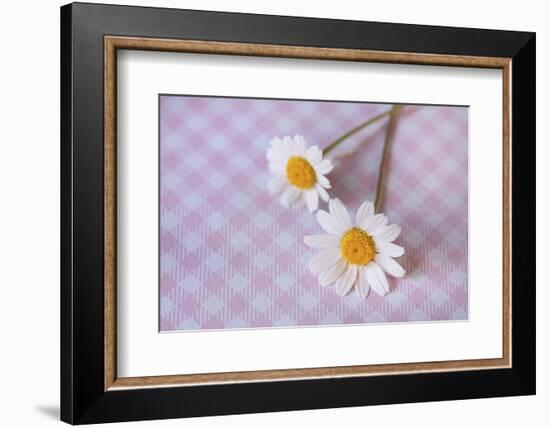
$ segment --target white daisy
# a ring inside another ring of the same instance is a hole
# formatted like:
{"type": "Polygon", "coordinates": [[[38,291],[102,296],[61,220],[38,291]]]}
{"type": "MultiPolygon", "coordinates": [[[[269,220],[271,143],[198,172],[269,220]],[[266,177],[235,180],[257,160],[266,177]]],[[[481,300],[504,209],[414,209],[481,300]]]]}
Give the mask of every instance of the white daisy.
{"type": "Polygon", "coordinates": [[[308,246],[321,249],[312,259],[310,265],[311,271],[318,276],[319,283],[323,286],[334,284],[336,291],[339,295],[344,296],[354,287],[360,297],[364,298],[368,296],[371,286],[378,295],[384,295],[389,292],[389,286],[385,272],[395,277],[402,277],[405,273],[404,269],[392,258],[404,255],[404,248],[392,243],[402,231],[398,225],[388,225],[388,218],[382,214],[374,214],[374,204],[369,201],[363,203],[359,208],[356,215],[356,226],[354,227],[346,208],[340,200],[332,198],[329,202],[329,212],[321,210],[317,213],[317,221],[328,234],[305,236],[304,241],[308,246]]]}
{"type": "Polygon", "coordinates": [[[303,136],[297,135],[293,137],[275,138],[271,141],[271,145],[267,152],[270,172],[274,175],[269,184],[269,188],[272,194],[281,194],[281,203],[286,206],[301,207],[307,204],[308,209],[313,212],[318,208],[319,196],[326,202],[330,199],[326,189],[330,189],[331,185],[325,175],[332,171],[333,165],[331,161],[323,158],[322,151],[316,146],[307,147],[303,136]]]}

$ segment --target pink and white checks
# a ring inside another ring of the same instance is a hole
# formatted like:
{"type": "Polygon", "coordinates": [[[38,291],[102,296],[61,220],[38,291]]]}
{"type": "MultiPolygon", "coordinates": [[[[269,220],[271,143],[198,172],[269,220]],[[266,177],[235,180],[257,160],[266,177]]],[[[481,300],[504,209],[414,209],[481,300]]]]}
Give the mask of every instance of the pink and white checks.
{"type": "MultiPolygon", "coordinates": [[[[392,223],[400,224],[403,232],[396,242],[405,248],[405,255],[397,261],[408,271],[403,279],[390,279],[391,293],[382,298],[372,292],[366,300],[360,299],[354,292],[343,298],[336,295],[334,289],[320,287],[307,266],[314,252],[303,243],[304,235],[322,233],[314,217],[306,210],[285,209],[267,190],[269,175],[265,153],[272,137],[301,134],[309,145],[315,144],[322,148],[353,127],[391,106],[382,104],[173,96],[161,96],[160,109],[160,327],[161,331],[287,326],[299,326],[466,319],[468,296],[468,110],[464,107],[408,106],[401,113],[392,147],[383,211],[392,223]]],[[[387,118],[345,142],[333,154],[336,169],[327,176],[332,183],[331,196],[340,198],[353,213],[364,199],[373,200],[387,118]]]]}

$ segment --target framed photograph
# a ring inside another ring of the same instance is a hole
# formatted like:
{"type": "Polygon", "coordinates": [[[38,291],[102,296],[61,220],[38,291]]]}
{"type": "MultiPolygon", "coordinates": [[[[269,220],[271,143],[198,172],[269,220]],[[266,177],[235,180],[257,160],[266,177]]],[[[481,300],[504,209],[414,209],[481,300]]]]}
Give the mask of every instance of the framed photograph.
{"type": "Polygon", "coordinates": [[[535,394],[535,37],[533,33],[75,3],[61,8],[61,224],[61,420],[75,424],[535,394]]]}

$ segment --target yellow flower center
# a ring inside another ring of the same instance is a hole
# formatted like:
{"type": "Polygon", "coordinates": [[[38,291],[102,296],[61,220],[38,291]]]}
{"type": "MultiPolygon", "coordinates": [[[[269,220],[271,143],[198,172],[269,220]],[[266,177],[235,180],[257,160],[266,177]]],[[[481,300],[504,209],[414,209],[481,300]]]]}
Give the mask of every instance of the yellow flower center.
{"type": "Polygon", "coordinates": [[[350,264],[365,265],[372,261],[376,254],[375,243],[372,237],[364,231],[358,228],[352,228],[345,233],[341,241],[341,251],[342,255],[350,264]]]}
{"type": "Polygon", "coordinates": [[[289,157],[286,167],[286,172],[288,180],[293,186],[303,189],[308,189],[313,187],[316,182],[316,173],[314,169],[311,165],[305,158],[297,156],[289,157]]]}

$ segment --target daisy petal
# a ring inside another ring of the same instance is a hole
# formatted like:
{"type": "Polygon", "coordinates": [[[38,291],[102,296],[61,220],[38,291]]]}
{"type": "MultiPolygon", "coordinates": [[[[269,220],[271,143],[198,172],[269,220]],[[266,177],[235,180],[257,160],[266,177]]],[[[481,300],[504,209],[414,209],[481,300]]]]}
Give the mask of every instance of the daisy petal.
{"type": "Polygon", "coordinates": [[[310,262],[310,270],[315,274],[319,274],[326,271],[336,264],[341,258],[341,253],[339,248],[328,248],[322,250],[313,256],[310,262]]]}
{"type": "Polygon", "coordinates": [[[334,235],[321,234],[319,235],[310,235],[304,237],[304,243],[310,247],[315,248],[335,248],[340,247],[340,238],[334,235]]]}
{"type": "Polygon", "coordinates": [[[333,218],[335,219],[338,226],[342,233],[343,234],[348,230],[352,228],[351,220],[346,208],[343,204],[339,199],[331,199],[329,202],[329,211],[333,218]]]}
{"type": "Polygon", "coordinates": [[[341,258],[336,264],[325,272],[321,273],[318,278],[319,284],[323,287],[333,284],[344,272],[348,264],[341,258]]]}
{"type": "Polygon", "coordinates": [[[322,159],[322,153],[318,148],[317,146],[311,146],[306,152],[306,159],[314,166],[320,163],[322,159]]]}
{"type": "Polygon", "coordinates": [[[371,217],[370,217],[365,221],[364,228],[370,235],[374,235],[379,229],[387,225],[388,220],[386,216],[382,214],[377,214],[371,217]]]}
{"type": "Polygon", "coordinates": [[[377,228],[372,228],[372,232],[371,235],[373,236],[380,232],[387,226],[388,222],[388,219],[385,215],[384,217],[384,221],[379,224],[377,228]]]}
{"type": "Polygon", "coordinates": [[[272,146],[271,146],[273,150],[278,152],[283,157],[288,159],[288,157],[292,156],[292,154],[287,143],[288,142],[281,138],[276,138],[272,140],[272,146]]]}
{"type": "Polygon", "coordinates": [[[374,204],[370,201],[365,201],[359,208],[356,214],[356,225],[362,229],[366,229],[365,224],[369,217],[372,217],[374,214],[374,204]]]}
{"type": "Polygon", "coordinates": [[[341,296],[345,296],[349,292],[353,286],[356,280],[357,276],[357,269],[356,265],[349,264],[344,272],[335,282],[335,287],[337,294],[341,296]]]}
{"type": "Polygon", "coordinates": [[[289,155],[290,156],[297,156],[298,154],[297,148],[292,138],[287,136],[283,138],[284,148],[285,146],[286,151],[289,155]]]}
{"type": "Polygon", "coordinates": [[[382,254],[377,254],[375,257],[375,262],[381,266],[387,273],[395,277],[401,278],[405,275],[405,270],[392,258],[382,254]]]}
{"type": "Polygon", "coordinates": [[[307,205],[308,208],[310,212],[314,212],[318,207],[318,200],[319,198],[317,190],[314,188],[309,190],[305,193],[305,194],[307,205]]]}
{"type": "Polygon", "coordinates": [[[301,195],[301,193],[299,190],[292,186],[287,186],[287,188],[286,188],[281,196],[281,203],[285,206],[291,206],[298,200],[301,195]]]}
{"type": "Polygon", "coordinates": [[[328,202],[329,198],[329,196],[327,192],[321,185],[317,183],[316,185],[316,189],[319,194],[319,195],[323,201],[328,202]]]}
{"type": "Polygon", "coordinates": [[[392,257],[399,257],[403,255],[404,253],[404,248],[398,245],[392,243],[381,241],[377,242],[376,243],[376,247],[378,252],[387,256],[392,257]]]}
{"type": "Polygon", "coordinates": [[[393,224],[395,225],[390,225],[380,230],[378,230],[374,237],[376,238],[374,239],[378,241],[390,242],[394,241],[399,235],[401,231],[401,227],[397,225],[393,224]]]}
{"type": "Polygon", "coordinates": [[[271,193],[271,194],[275,194],[283,192],[287,186],[287,182],[285,178],[281,176],[275,176],[270,180],[269,185],[269,189],[271,193]]]}
{"type": "Polygon", "coordinates": [[[359,297],[363,298],[367,297],[370,291],[370,288],[366,275],[365,267],[362,267],[358,269],[358,274],[356,282],[356,291],[359,297]]]}
{"type": "Polygon", "coordinates": [[[375,292],[381,296],[383,296],[389,292],[389,285],[386,277],[379,265],[374,262],[371,262],[364,267],[367,279],[368,282],[375,292]]]}
{"type": "Polygon", "coordinates": [[[303,156],[306,154],[307,148],[304,137],[300,135],[295,135],[294,140],[298,151],[298,155],[303,156]]]}
{"type": "Polygon", "coordinates": [[[300,192],[300,196],[296,202],[294,202],[293,207],[296,208],[303,208],[306,204],[306,198],[304,192],[300,192]]]}
{"type": "Polygon", "coordinates": [[[276,137],[272,139],[270,143],[271,143],[271,149],[275,149],[279,148],[282,143],[282,139],[278,137],[276,137]]]}
{"type": "Polygon", "coordinates": [[[325,211],[321,210],[317,212],[317,220],[320,225],[327,233],[341,237],[344,232],[340,232],[333,217],[325,211]]]}
{"type": "Polygon", "coordinates": [[[288,159],[287,158],[282,152],[277,149],[279,148],[269,148],[266,153],[266,157],[268,161],[275,162],[284,162],[288,159]]]}
{"type": "Polygon", "coordinates": [[[315,166],[316,171],[320,174],[324,175],[330,173],[334,167],[331,161],[327,159],[325,159],[315,166]]]}
{"type": "Polygon", "coordinates": [[[331,187],[329,180],[323,175],[318,174],[317,176],[317,180],[320,185],[326,189],[330,189],[331,187]]]}
{"type": "Polygon", "coordinates": [[[280,161],[274,162],[270,161],[268,165],[268,167],[271,173],[277,175],[284,175],[286,172],[286,163],[280,161]]]}

